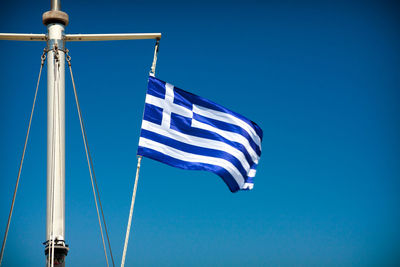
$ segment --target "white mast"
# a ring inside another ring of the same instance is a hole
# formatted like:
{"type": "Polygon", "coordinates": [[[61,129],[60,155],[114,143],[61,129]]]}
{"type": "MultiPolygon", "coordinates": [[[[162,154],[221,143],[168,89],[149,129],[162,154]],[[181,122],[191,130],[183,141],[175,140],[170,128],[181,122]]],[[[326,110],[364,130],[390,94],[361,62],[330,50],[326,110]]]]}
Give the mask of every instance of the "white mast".
{"type": "Polygon", "coordinates": [[[68,15],[60,10],[61,8],[59,0],[51,0],[51,10],[43,14],[43,22],[47,27],[48,31],[47,44],[48,53],[47,58],[47,86],[48,90],[47,95],[47,199],[46,242],[45,253],[47,256],[47,260],[52,265],[57,263],[61,266],[64,266],[64,258],[67,254],[68,248],[65,242],[65,52],[64,29],[68,24],[68,15]]]}
{"type": "MultiPolygon", "coordinates": [[[[47,26],[48,34],[29,34],[7,33],[0,33],[0,40],[31,41],[47,41],[47,114],[47,207],[45,251],[47,264],[65,267],[64,259],[67,254],[69,249],[65,242],[65,133],[65,41],[101,41],[122,40],[161,39],[161,33],[132,33],[110,34],[64,34],[64,29],[68,25],[69,19],[66,13],[61,11],[61,7],[60,0],[51,0],[51,10],[43,14],[43,24],[47,26]]],[[[5,237],[6,241],[9,223],[8,221],[7,231],[5,237]]],[[[15,200],[15,190],[13,202],[15,200]]],[[[12,208],[10,214],[12,214],[12,208]]]]}

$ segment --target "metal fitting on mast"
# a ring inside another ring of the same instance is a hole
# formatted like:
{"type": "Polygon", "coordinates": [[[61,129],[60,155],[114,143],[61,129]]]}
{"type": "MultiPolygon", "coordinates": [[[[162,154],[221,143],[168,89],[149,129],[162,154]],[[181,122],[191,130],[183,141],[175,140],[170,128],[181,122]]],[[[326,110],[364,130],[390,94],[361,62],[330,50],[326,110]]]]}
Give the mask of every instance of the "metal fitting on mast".
{"type": "Polygon", "coordinates": [[[68,14],[62,11],[61,10],[61,5],[60,0],[51,0],[51,10],[44,13],[42,18],[43,24],[47,26],[51,23],[60,23],[64,25],[65,26],[67,26],[69,22],[69,18],[68,14]]]}
{"type": "Polygon", "coordinates": [[[54,247],[54,260],[53,258],[54,265],[61,266],[65,266],[65,256],[67,256],[69,248],[67,244],[65,244],[64,240],[56,240],[58,239],[54,240],[54,246],[51,242],[53,241],[47,241],[43,243],[45,246],[45,253],[47,259],[50,263],[51,259],[49,259],[50,255],[51,252],[52,254],[53,245],[54,247]]]}
{"type": "Polygon", "coordinates": [[[67,26],[69,22],[69,18],[68,14],[59,10],[52,10],[44,13],[42,17],[43,24],[47,26],[48,25],[52,23],[59,23],[65,25],[63,26],[67,26]]]}

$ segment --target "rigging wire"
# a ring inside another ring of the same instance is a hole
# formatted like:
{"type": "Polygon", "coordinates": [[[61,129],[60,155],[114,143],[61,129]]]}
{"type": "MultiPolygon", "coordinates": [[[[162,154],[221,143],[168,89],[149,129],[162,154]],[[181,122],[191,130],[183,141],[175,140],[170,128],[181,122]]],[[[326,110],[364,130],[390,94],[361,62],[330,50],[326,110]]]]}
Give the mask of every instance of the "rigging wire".
{"type": "Polygon", "coordinates": [[[44,63],[46,59],[46,50],[45,48],[41,57],[41,64],[37,82],[32,108],[28,125],[23,151],[20,163],[17,179],[14,190],[12,202],[6,228],[5,234],[3,239],[1,251],[0,256],[0,267],[2,263],[2,262],[7,238],[10,224],[14,206],[17,192],[19,184],[20,177],[24,160],[27,144],[28,142],[31,125],[32,120],[36,102],[39,85],[42,71],[44,63]]]}
{"type": "Polygon", "coordinates": [[[100,229],[102,238],[103,246],[107,264],[109,266],[107,254],[104,239],[102,228],[96,196],[97,191],[97,195],[101,212],[109,248],[113,266],[115,266],[112,251],[108,233],[104,214],[101,202],[100,194],[98,189],[97,180],[95,175],[93,166],[93,162],[88,144],[87,137],[82,117],[82,114],[77,93],[73,75],[71,64],[71,58],[69,55],[67,49],[67,55],[66,59],[68,63],[69,68],[76,102],[77,108],[81,129],[88,165],[91,181],[94,198],[97,212],[100,229]]]}

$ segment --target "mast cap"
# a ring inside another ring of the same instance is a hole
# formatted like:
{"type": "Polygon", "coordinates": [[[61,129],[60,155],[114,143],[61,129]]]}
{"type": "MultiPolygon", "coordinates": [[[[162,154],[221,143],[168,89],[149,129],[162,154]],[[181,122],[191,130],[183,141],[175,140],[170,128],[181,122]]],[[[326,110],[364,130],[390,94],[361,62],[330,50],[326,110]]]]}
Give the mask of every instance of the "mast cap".
{"type": "Polygon", "coordinates": [[[69,22],[69,17],[67,13],[60,11],[56,10],[52,10],[44,13],[42,18],[43,24],[47,26],[48,24],[53,23],[61,23],[65,26],[67,26],[69,22]]]}

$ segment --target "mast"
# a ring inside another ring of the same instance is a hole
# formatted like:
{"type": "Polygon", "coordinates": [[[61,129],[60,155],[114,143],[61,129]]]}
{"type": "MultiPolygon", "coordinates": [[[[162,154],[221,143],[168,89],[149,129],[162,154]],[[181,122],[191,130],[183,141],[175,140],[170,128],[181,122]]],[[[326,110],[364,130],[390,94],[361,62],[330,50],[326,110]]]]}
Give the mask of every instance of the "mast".
{"type": "MultiPolygon", "coordinates": [[[[46,232],[45,252],[47,265],[65,267],[64,259],[68,252],[69,248],[65,240],[65,124],[65,41],[105,41],[128,40],[136,40],[151,39],[160,40],[162,33],[123,33],[101,34],[64,34],[64,31],[69,22],[69,18],[67,14],[61,11],[61,0],[51,0],[51,10],[43,13],[43,24],[47,26],[48,35],[40,34],[0,33],[0,40],[29,41],[47,41],[47,199],[46,232]]],[[[13,209],[11,207],[9,219],[3,245],[4,245],[6,240],[13,209]]],[[[13,198],[14,203],[18,185],[18,179],[13,198]]],[[[1,256],[3,256],[4,246],[3,246],[1,256]]]]}
{"type": "Polygon", "coordinates": [[[64,259],[68,252],[68,247],[65,242],[65,137],[65,52],[64,29],[68,24],[69,20],[67,14],[61,11],[61,7],[60,0],[51,0],[51,10],[43,14],[43,24],[47,26],[48,31],[47,44],[48,53],[47,58],[47,165],[47,208],[45,253],[47,260],[47,264],[59,266],[65,266],[64,259]]]}

